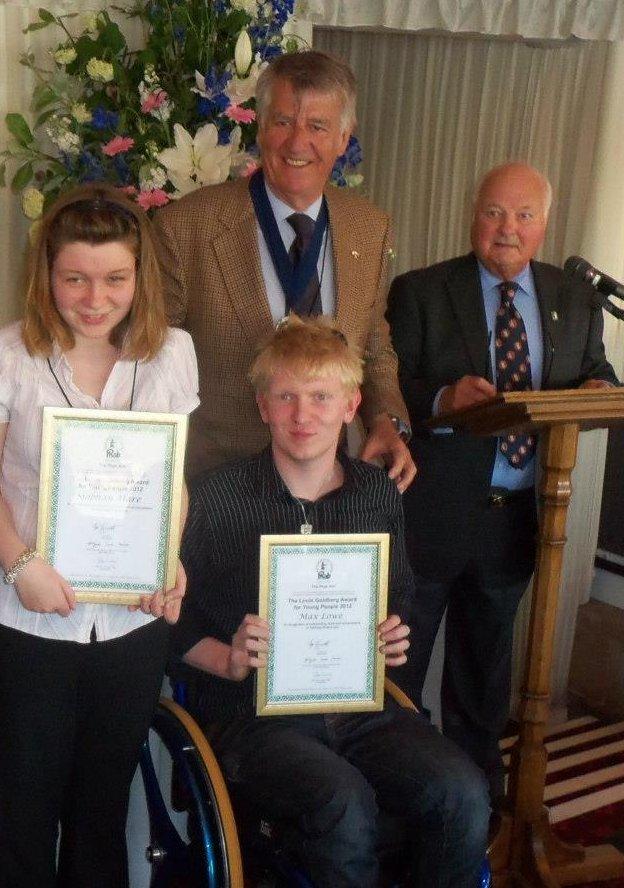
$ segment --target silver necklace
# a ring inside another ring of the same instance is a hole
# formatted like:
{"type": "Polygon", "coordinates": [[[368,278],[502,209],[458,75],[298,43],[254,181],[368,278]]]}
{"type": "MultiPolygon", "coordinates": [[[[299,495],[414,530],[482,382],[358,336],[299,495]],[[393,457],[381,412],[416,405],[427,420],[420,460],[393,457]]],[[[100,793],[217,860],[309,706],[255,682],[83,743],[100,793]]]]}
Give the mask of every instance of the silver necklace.
{"type": "Polygon", "coordinates": [[[303,522],[300,526],[300,533],[303,535],[307,535],[312,534],[313,528],[307,517],[303,503],[299,498],[295,497],[294,498],[299,505],[302,511],[304,524],[303,522]]]}
{"type": "MultiPolygon", "coordinates": [[[[313,531],[313,527],[308,518],[302,500],[290,492],[293,498],[298,504],[301,509],[303,517],[303,522],[300,526],[300,533],[303,535],[310,535],[313,531]]],[[[316,502],[324,485],[331,480],[336,468],[336,462],[334,462],[330,471],[321,481],[315,497],[311,502],[316,502]]]]}

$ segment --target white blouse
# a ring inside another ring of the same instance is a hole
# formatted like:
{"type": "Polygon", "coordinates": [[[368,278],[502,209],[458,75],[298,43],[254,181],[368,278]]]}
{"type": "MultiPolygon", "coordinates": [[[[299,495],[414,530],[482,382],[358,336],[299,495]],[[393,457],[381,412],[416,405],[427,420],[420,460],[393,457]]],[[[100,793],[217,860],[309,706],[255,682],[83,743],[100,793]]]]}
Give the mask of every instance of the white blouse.
{"type": "MultiPolygon", "coordinates": [[[[0,423],[8,423],[0,474],[0,491],[11,512],[17,533],[27,547],[35,547],[36,540],[43,406],[68,406],[44,357],[29,355],[21,338],[21,321],[0,329],[0,423]]],[[[126,606],[80,603],[68,617],[32,612],[21,605],[14,586],[5,584],[0,577],[0,624],[45,638],[87,643],[94,625],[98,641],[121,636],[150,622],[154,617],[139,612],[129,612],[126,606]]],[[[132,409],[137,411],[170,412],[189,414],[198,406],[198,374],[195,353],[189,333],[178,329],[169,328],[163,347],[152,361],[138,363],[132,409]]],[[[105,385],[100,402],[79,390],[72,379],[72,371],[64,355],[56,347],[50,359],[54,371],[73,407],[88,408],[129,409],[135,361],[120,360],[116,362],[105,385]]]]}

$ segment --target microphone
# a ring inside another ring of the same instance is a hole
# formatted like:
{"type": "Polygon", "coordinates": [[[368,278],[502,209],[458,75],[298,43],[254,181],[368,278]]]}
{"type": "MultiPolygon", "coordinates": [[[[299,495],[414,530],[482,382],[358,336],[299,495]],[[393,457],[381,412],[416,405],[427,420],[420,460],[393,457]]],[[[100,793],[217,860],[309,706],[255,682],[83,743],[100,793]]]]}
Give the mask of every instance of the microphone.
{"type": "Polygon", "coordinates": [[[599,292],[607,296],[614,295],[620,299],[624,299],[624,285],[618,282],[604,273],[596,269],[588,262],[582,258],[577,256],[571,256],[564,263],[564,271],[571,276],[584,281],[588,283],[599,292]]]}

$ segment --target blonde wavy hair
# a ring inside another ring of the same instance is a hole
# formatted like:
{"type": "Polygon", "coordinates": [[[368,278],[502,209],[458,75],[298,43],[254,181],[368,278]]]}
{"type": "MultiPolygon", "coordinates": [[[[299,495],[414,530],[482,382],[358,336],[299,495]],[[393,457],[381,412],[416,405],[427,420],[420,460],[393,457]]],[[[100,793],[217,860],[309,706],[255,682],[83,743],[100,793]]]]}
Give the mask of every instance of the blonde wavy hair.
{"type": "Polygon", "coordinates": [[[279,370],[309,379],[326,378],[330,376],[337,376],[347,391],[351,393],[360,387],[363,377],[363,360],[331,319],[323,316],[303,319],[295,314],[290,314],[278,324],[276,330],[261,342],[249,371],[248,377],[256,393],[265,392],[269,387],[272,379],[279,370]]]}

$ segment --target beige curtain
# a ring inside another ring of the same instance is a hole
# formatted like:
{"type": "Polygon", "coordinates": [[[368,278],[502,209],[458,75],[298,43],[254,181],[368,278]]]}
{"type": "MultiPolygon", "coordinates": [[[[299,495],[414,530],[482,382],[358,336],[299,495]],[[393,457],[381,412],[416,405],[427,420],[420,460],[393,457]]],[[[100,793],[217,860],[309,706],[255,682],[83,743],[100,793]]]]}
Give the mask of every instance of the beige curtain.
{"type": "MultiPolygon", "coordinates": [[[[467,251],[473,186],[482,173],[495,164],[511,158],[528,160],[547,174],[554,186],[555,200],[541,258],[560,265],[569,254],[583,254],[618,278],[624,269],[624,179],[618,159],[624,128],[618,106],[618,85],[623,82],[622,44],[570,42],[541,43],[443,34],[391,33],[314,28],[314,46],[340,54],[352,64],[359,81],[358,132],[364,148],[365,187],[372,200],[389,210],[395,222],[395,273],[435,262],[467,251]]],[[[587,599],[592,577],[604,465],[605,433],[583,434],[574,482],[575,494],[568,524],[569,543],[566,554],[553,667],[553,707],[561,711],[565,706],[567,679],[578,604],[587,599]]],[[[521,679],[530,601],[527,595],[517,620],[514,689],[516,699],[521,679]]],[[[621,366],[624,352],[621,329],[608,317],[605,338],[617,370],[621,366]]],[[[440,678],[439,648],[428,684],[433,690],[440,678]]],[[[436,710],[435,693],[430,693],[429,701],[436,710]]]]}
{"type": "Polygon", "coordinates": [[[417,0],[300,0],[300,6],[317,25],[353,28],[358,27],[419,31],[435,29],[458,33],[472,32],[493,35],[521,35],[527,38],[563,39],[572,36],[594,40],[620,40],[624,38],[624,9],[620,0],[428,0],[424,3],[417,0]]]}
{"type": "MultiPolygon", "coordinates": [[[[0,4],[0,150],[7,146],[7,135],[4,125],[4,117],[8,111],[23,110],[28,108],[33,85],[27,70],[19,64],[20,54],[26,50],[28,37],[20,32],[37,16],[35,7],[0,4]]],[[[16,318],[20,311],[17,282],[21,269],[21,259],[28,225],[21,212],[18,201],[9,189],[0,189],[0,325],[16,318]]]]}
{"type": "Polygon", "coordinates": [[[555,201],[542,257],[558,263],[580,249],[584,214],[595,141],[597,118],[608,43],[582,43],[540,46],[499,39],[403,33],[388,34],[314,28],[314,45],[337,53],[350,61],[358,77],[358,132],[363,143],[365,187],[372,199],[390,211],[395,223],[396,272],[442,260],[469,248],[468,236],[473,184],[486,169],[508,158],[528,159],[545,172],[555,185],[555,201]]]}

